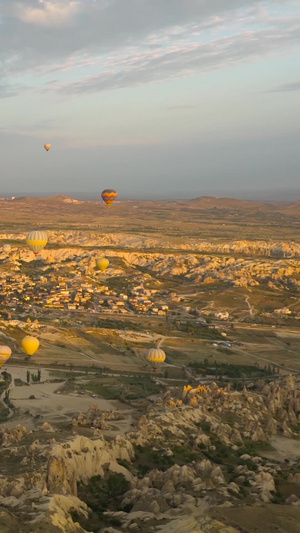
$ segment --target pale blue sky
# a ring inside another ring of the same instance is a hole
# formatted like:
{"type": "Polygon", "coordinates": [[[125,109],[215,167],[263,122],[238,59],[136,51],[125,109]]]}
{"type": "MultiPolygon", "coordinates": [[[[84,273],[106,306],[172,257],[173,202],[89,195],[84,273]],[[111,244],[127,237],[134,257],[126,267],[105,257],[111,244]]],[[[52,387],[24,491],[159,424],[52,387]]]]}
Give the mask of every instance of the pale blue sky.
{"type": "Polygon", "coordinates": [[[63,194],[93,196],[106,187],[117,188],[121,198],[190,198],[201,195],[238,196],[280,195],[287,199],[300,191],[300,1],[212,0],[56,0],[0,0],[0,131],[1,195],[30,195],[63,194]],[[53,148],[47,154],[43,148],[44,142],[50,142],[53,148]]]}

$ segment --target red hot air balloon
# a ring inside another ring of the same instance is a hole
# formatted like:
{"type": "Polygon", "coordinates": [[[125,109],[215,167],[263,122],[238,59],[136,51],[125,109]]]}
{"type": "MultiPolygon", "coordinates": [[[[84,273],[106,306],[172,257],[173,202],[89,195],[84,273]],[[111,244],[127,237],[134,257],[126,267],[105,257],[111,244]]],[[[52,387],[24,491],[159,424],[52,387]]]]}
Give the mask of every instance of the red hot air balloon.
{"type": "Polygon", "coordinates": [[[106,204],[109,208],[118,196],[116,191],[112,189],[106,189],[102,192],[101,196],[103,200],[106,204]]]}

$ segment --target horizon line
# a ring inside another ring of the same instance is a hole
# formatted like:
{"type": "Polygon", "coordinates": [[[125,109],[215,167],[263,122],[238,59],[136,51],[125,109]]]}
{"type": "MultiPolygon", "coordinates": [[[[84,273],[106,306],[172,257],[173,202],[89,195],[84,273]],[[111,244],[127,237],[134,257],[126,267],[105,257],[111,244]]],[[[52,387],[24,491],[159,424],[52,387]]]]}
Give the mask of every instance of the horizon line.
{"type": "MultiPolygon", "coordinates": [[[[165,202],[190,202],[203,199],[228,200],[268,203],[294,203],[300,200],[300,190],[296,192],[299,196],[299,199],[295,200],[295,195],[296,191],[292,192],[293,191],[285,191],[285,195],[277,191],[277,196],[285,196],[285,198],[274,198],[274,190],[268,199],[264,195],[269,193],[267,191],[259,196],[247,193],[243,194],[226,196],[225,195],[205,194],[198,196],[192,196],[183,198],[182,195],[178,196],[167,196],[163,195],[157,196],[147,196],[147,195],[136,198],[129,197],[128,195],[123,196],[119,194],[118,199],[114,202],[152,202],[156,203],[165,202]],[[286,197],[292,195],[289,199],[286,197]]],[[[47,199],[64,198],[72,200],[84,201],[89,202],[102,203],[101,195],[97,190],[97,194],[92,192],[88,194],[81,192],[72,194],[60,193],[45,193],[41,195],[35,193],[14,195],[11,194],[0,196],[0,201],[12,201],[24,199],[47,199]],[[95,200],[95,196],[99,196],[95,200]]]]}

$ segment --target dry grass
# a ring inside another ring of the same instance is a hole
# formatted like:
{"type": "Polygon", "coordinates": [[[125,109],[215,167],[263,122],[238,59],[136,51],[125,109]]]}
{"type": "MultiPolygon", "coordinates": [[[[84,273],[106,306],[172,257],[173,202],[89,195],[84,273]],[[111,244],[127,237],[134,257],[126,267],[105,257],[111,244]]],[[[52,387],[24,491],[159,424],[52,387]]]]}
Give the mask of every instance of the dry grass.
{"type": "Polygon", "coordinates": [[[245,506],[238,508],[216,508],[210,513],[213,517],[233,527],[237,528],[244,533],[273,533],[276,531],[287,533],[300,533],[299,508],[285,505],[271,505],[263,505],[254,509],[250,506],[245,506]]]}

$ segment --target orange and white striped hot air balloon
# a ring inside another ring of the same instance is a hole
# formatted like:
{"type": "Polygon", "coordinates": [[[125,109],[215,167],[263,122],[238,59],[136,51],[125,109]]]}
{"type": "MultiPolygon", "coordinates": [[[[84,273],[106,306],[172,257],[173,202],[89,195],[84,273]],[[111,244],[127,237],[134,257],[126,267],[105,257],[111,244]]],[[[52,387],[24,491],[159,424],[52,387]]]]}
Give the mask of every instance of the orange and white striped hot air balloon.
{"type": "Polygon", "coordinates": [[[116,191],[112,189],[106,189],[102,191],[101,196],[104,202],[106,203],[107,207],[110,207],[117,197],[118,195],[116,191]]]}
{"type": "Polygon", "coordinates": [[[165,360],[166,359],[166,355],[164,351],[162,349],[158,348],[152,348],[150,349],[149,349],[146,355],[146,359],[155,366],[158,364],[162,364],[165,360]]]}
{"type": "Polygon", "coordinates": [[[36,231],[29,232],[26,237],[26,241],[29,247],[34,253],[37,256],[41,250],[45,247],[48,241],[48,239],[47,235],[44,231],[34,230],[36,231]]]}
{"type": "Polygon", "coordinates": [[[0,368],[3,366],[10,357],[12,352],[11,348],[5,345],[0,345],[0,368]]]}

